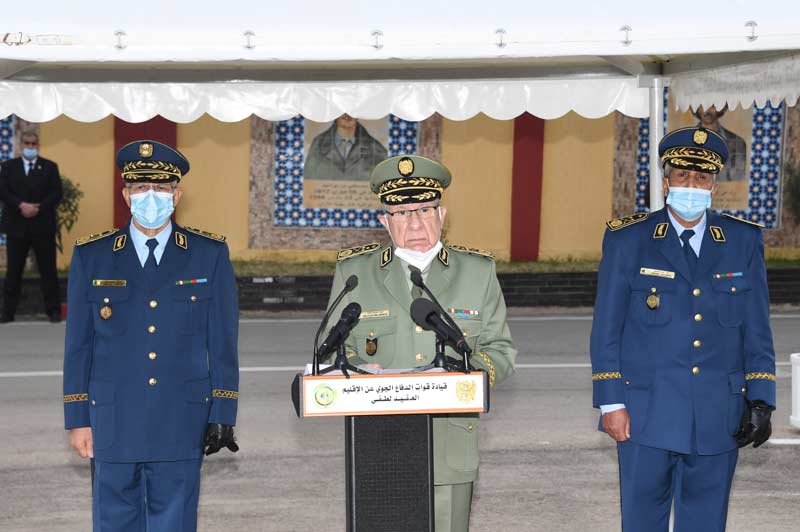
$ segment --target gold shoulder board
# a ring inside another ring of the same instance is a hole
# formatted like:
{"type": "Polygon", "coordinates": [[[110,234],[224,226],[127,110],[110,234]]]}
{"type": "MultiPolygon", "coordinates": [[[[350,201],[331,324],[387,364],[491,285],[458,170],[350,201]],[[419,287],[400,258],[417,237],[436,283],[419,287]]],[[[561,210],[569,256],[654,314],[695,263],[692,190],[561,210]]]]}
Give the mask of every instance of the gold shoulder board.
{"type": "Polygon", "coordinates": [[[730,214],[724,213],[723,216],[733,220],[751,225],[758,228],[765,229],[765,226],[759,223],[740,218],[737,217],[730,214]]]}
{"type": "Polygon", "coordinates": [[[649,217],[649,213],[637,213],[632,215],[608,221],[606,224],[609,230],[616,231],[643,221],[649,217]]]}
{"type": "Polygon", "coordinates": [[[380,248],[382,246],[378,243],[371,243],[371,244],[344,249],[338,252],[337,257],[337,261],[345,260],[355,256],[370,253],[380,248]]]}
{"type": "Polygon", "coordinates": [[[118,228],[114,228],[109,230],[98,233],[92,234],[88,236],[80,238],[76,240],[76,246],[80,246],[105,238],[114,234],[120,230],[118,228]]]}
{"type": "Polygon", "coordinates": [[[491,252],[473,248],[457,245],[451,244],[447,244],[447,247],[453,250],[462,252],[474,255],[482,256],[494,260],[496,256],[491,252]]]}
{"type": "Polygon", "coordinates": [[[222,235],[214,233],[207,232],[196,228],[186,226],[183,228],[192,233],[214,240],[220,242],[226,242],[226,237],[222,235]]]}

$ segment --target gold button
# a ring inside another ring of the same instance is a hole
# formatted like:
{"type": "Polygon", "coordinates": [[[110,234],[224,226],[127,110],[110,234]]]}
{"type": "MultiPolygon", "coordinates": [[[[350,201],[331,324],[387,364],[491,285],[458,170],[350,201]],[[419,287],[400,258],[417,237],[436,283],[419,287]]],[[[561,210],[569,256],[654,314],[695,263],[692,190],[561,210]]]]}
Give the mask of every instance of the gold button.
{"type": "Polygon", "coordinates": [[[421,361],[425,359],[425,356],[422,354],[417,353],[415,358],[416,358],[417,361],[421,361]]]}
{"type": "Polygon", "coordinates": [[[205,402],[208,402],[209,400],[210,399],[206,396],[205,398],[205,402]]]}
{"type": "Polygon", "coordinates": [[[463,336],[466,337],[469,335],[469,330],[465,329],[463,332],[463,336]]]}
{"type": "Polygon", "coordinates": [[[734,286],[732,287],[731,288],[731,292],[735,293],[736,291],[736,287],[734,286]]]}
{"type": "Polygon", "coordinates": [[[696,340],[693,342],[693,346],[696,348],[700,348],[702,344],[700,340],[696,340]]]}
{"type": "Polygon", "coordinates": [[[154,352],[150,352],[148,356],[150,360],[155,360],[157,358],[157,354],[154,352]]]}
{"type": "Polygon", "coordinates": [[[150,333],[154,333],[156,331],[156,327],[153,325],[152,325],[148,327],[148,332],[150,333]]]}
{"type": "Polygon", "coordinates": [[[95,400],[92,400],[91,403],[92,405],[96,405],[96,404],[95,400]]]}
{"type": "Polygon", "coordinates": [[[194,295],[192,295],[191,298],[190,298],[192,302],[195,302],[197,299],[198,298],[194,295]]]}
{"type": "Polygon", "coordinates": [[[695,314],[694,319],[696,321],[702,321],[703,318],[701,314],[700,313],[696,313],[698,314],[695,314]]]}
{"type": "Polygon", "coordinates": [[[650,290],[652,294],[657,292],[657,288],[653,287],[652,286],[650,290]]]}
{"type": "Polygon", "coordinates": [[[473,424],[469,424],[467,427],[468,431],[470,431],[470,432],[474,430],[474,426],[473,424]]]}
{"type": "Polygon", "coordinates": [[[628,381],[627,379],[625,382],[626,385],[629,385],[630,383],[629,379],[628,381]]]}
{"type": "Polygon", "coordinates": [[[106,304],[110,303],[110,299],[109,298],[105,298],[104,297],[103,302],[106,304]]]}
{"type": "Polygon", "coordinates": [[[699,288],[695,288],[692,293],[695,296],[699,296],[701,294],[701,290],[699,288]]]}
{"type": "Polygon", "coordinates": [[[148,381],[151,386],[153,386],[157,384],[157,382],[156,378],[150,378],[149,381],[148,381]]]}
{"type": "Polygon", "coordinates": [[[417,325],[415,328],[416,333],[422,333],[423,330],[421,326],[417,325]]]}
{"type": "Polygon", "coordinates": [[[155,300],[151,300],[149,303],[150,308],[151,308],[155,309],[158,305],[157,301],[155,300]]]}
{"type": "Polygon", "coordinates": [[[692,368],[692,373],[696,375],[700,373],[700,368],[697,366],[696,366],[692,368]]]}
{"type": "Polygon", "coordinates": [[[370,338],[374,337],[375,335],[374,331],[370,331],[369,334],[368,334],[370,338]]]}
{"type": "Polygon", "coordinates": [[[746,391],[746,387],[742,387],[741,390],[742,393],[745,393],[746,391]]]}

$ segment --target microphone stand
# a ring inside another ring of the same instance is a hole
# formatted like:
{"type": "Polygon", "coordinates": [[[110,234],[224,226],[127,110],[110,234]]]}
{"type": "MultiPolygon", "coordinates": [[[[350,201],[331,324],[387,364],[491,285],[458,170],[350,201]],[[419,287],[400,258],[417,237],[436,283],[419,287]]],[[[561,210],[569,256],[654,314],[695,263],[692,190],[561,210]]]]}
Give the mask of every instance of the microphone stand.
{"type": "Polygon", "coordinates": [[[333,365],[319,371],[320,376],[339,369],[348,380],[350,377],[348,370],[359,374],[369,374],[369,372],[350,364],[345,354],[344,342],[337,347],[337,355],[333,365]]]}

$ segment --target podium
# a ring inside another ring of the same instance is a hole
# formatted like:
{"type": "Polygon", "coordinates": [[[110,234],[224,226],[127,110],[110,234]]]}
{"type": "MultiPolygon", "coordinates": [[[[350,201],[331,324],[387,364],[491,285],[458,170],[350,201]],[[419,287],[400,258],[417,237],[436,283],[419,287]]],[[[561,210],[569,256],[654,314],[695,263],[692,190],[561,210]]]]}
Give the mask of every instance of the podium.
{"type": "Polygon", "coordinates": [[[463,373],[433,369],[425,372],[387,372],[365,375],[352,374],[348,377],[333,373],[317,376],[297,374],[292,384],[292,397],[297,417],[305,418],[339,416],[345,419],[345,443],[347,532],[434,532],[433,431],[433,416],[449,414],[482,413],[489,411],[489,394],[488,379],[483,371],[463,373]]]}

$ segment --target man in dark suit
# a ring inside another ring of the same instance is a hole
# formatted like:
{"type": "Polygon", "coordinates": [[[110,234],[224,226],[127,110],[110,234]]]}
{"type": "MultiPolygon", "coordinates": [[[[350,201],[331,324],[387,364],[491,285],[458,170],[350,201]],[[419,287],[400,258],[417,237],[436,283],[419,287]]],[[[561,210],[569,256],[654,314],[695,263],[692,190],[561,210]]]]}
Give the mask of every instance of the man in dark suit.
{"type": "Polygon", "coordinates": [[[29,250],[33,248],[38,266],[46,312],[52,322],[60,322],[61,305],[56,266],[56,210],[62,198],[62,185],[57,164],[38,155],[39,139],[36,133],[26,132],[22,134],[23,156],[6,161],[0,168],[0,198],[4,205],[0,222],[0,232],[7,234],[7,273],[4,286],[2,315],[0,313],[0,323],[13,322],[20,293],[22,275],[29,250]]]}

